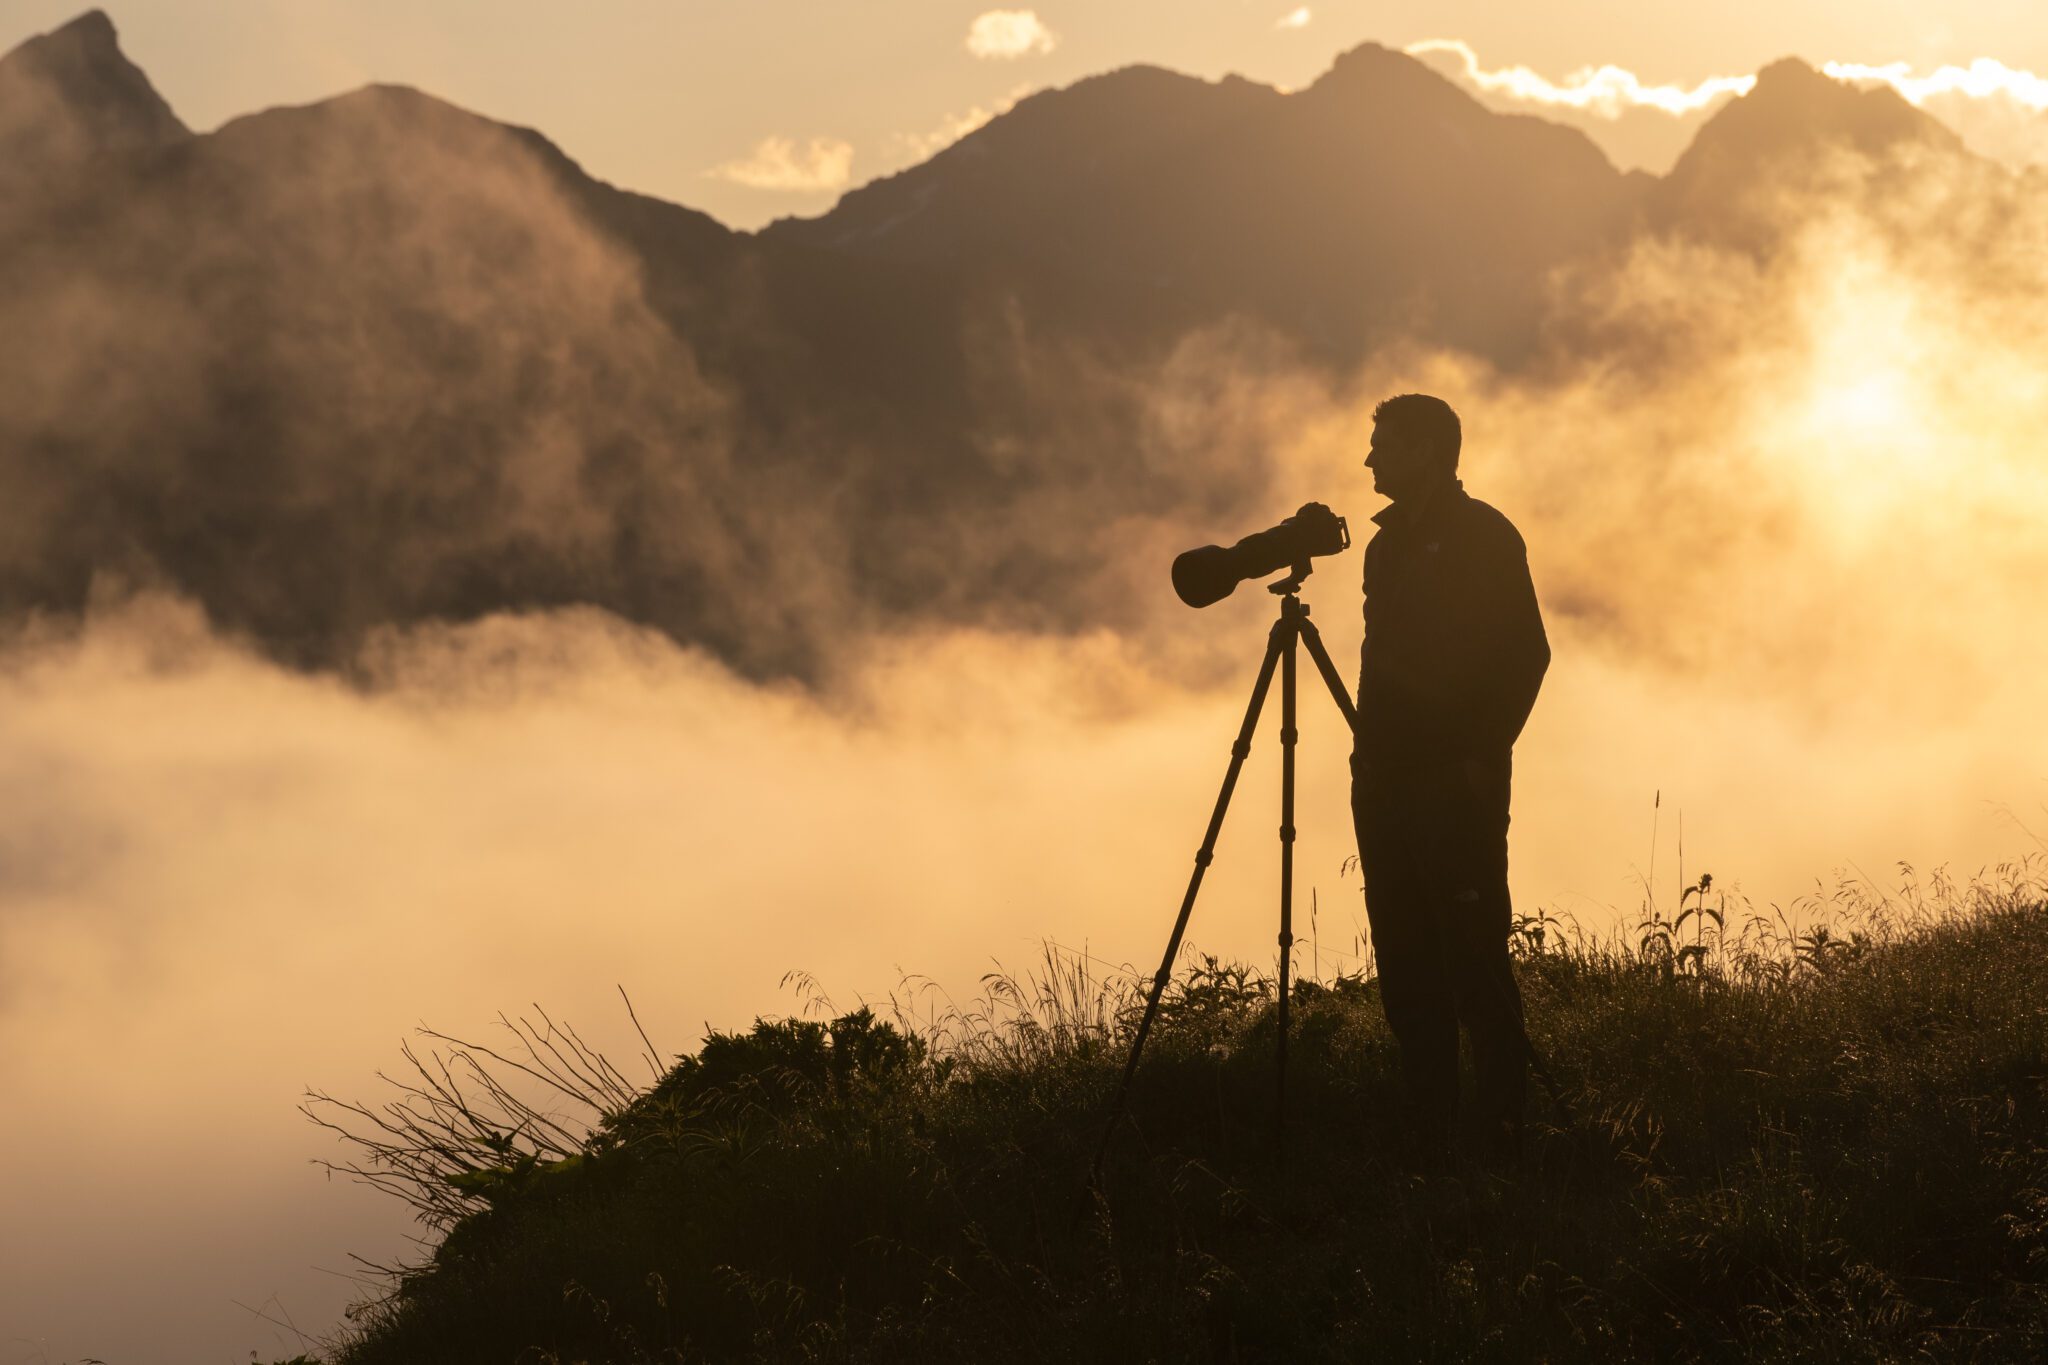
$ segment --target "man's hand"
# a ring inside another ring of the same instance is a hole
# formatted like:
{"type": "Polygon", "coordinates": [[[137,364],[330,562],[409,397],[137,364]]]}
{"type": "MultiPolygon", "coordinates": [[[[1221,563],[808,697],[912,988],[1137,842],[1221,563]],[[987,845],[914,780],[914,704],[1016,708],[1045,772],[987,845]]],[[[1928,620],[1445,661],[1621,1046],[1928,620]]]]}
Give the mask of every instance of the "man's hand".
{"type": "Polygon", "coordinates": [[[1301,506],[1290,520],[1296,525],[1310,553],[1316,555],[1332,554],[1342,551],[1349,544],[1345,523],[1325,503],[1311,502],[1301,506]]]}

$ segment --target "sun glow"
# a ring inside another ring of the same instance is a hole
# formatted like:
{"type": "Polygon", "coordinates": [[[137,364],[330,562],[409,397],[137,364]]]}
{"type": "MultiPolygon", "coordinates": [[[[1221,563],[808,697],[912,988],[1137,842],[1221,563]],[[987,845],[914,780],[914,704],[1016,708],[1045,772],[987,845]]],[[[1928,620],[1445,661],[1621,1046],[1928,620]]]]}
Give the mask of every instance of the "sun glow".
{"type": "Polygon", "coordinates": [[[1951,335],[1942,320],[1881,253],[1825,237],[1815,243],[1818,273],[1803,310],[1802,362],[1785,367],[1763,437],[1808,504],[1829,510],[1818,522],[1857,542],[1940,493],[1943,471],[1940,454],[1951,442],[1954,415],[1943,410],[1941,382],[1959,354],[1970,349],[1967,337],[1951,335]]]}
{"type": "Polygon", "coordinates": [[[1813,392],[1807,417],[1816,434],[1858,439],[1885,438],[1896,432],[1912,415],[1902,375],[1882,372],[1843,383],[1825,383],[1813,392]]]}

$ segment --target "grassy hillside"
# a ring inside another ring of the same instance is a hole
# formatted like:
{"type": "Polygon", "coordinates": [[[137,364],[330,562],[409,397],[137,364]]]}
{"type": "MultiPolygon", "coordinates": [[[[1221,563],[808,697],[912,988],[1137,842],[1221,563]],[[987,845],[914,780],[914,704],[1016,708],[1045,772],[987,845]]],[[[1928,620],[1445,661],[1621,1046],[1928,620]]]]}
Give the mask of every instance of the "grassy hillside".
{"type": "Polygon", "coordinates": [[[749,1035],[715,1035],[641,1092],[550,1020],[520,1027],[521,1050],[490,1053],[446,1039],[391,1106],[312,1106],[364,1139],[362,1171],[419,1205],[439,1235],[430,1259],[359,1313],[343,1362],[775,1360],[2048,1360],[2048,912],[2036,880],[1831,906],[1832,927],[1805,930],[1785,915],[1737,919],[1709,885],[1622,937],[1599,940],[1525,923],[1516,943],[1531,1022],[1576,1118],[1567,1124],[1546,1104],[1525,1161],[1505,1170],[1465,1157],[1451,1174],[1419,1178],[1396,1169],[1396,1061],[1369,978],[1303,985],[1293,1034],[1290,1143],[1277,1160],[1270,1127],[1273,1011],[1269,982],[1207,960],[1176,981],[1098,1195],[1082,1189],[1134,1011],[1130,984],[1099,985],[1057,956],[1031,981],[991,978],[987,998],[970,1011],[760,1022],[749,1035]],[[541,1118],[582,1103],[596,1127],[541,1118]]]}

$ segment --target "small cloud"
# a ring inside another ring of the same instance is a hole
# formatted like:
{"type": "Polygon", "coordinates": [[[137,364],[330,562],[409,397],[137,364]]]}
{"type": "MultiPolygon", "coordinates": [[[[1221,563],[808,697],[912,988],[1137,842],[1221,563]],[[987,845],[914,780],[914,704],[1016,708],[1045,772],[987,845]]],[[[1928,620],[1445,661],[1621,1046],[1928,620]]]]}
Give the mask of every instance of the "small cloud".
{"type": "Polygon", "coordinates": [[[748,157],[720,165],[705,172],[707,176],[731,181],[751,188],[787,192],[814,192],[841,188],[850,181],[854,149],[850,143],[838,138],[814,137],[801,146],[793,138],[771,136],[759,142],[748,157]]]}
{"type": "Polygon", "coordinates": [[[1052,52],[1060,39],[1030,10],[992,10],[979,15],[971,24],[966,39],[966,49],[977,58],[1006,60],[1052,52]]]}
{"type": "Polygon", "coordinates": [[[1313,17],[1311,9],[1305,5],[1295,9],[1277,21],[1274,27],[1284,29],[1303,29],[1311,23],[1313,17]]]}

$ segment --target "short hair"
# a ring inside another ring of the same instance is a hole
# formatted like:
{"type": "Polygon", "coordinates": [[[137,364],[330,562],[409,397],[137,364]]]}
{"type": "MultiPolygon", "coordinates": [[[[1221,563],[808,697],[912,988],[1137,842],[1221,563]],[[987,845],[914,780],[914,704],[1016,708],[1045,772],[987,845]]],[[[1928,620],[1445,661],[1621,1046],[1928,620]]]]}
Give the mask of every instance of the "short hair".
{"type": "Polygon", "coordinates": [[[1372,415],[1373,421],[1412,438],[1419,438],[1446,456],[1449,471],[1456,472],[1462,441],[1461,424],[1456,412],[1443,400],[1431,395],[1408,393],[1385,399],[1376,406],[1372,415]]]}

